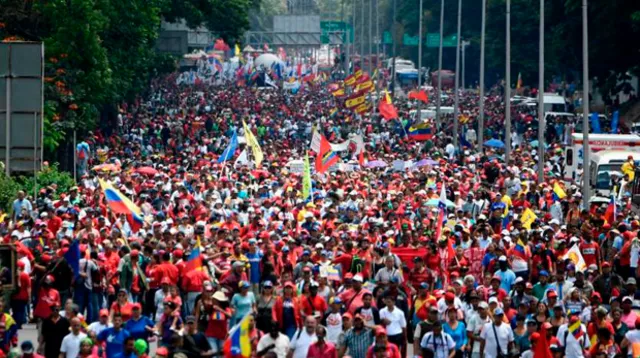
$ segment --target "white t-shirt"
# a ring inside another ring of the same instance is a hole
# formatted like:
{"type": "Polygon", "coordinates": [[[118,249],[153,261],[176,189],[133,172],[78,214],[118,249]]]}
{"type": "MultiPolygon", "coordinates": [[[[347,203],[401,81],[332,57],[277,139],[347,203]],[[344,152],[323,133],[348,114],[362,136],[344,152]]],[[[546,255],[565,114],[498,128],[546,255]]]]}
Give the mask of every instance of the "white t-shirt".
{"type": "MultiPolygon", "coordinates": [[[[628,340],[630,345],[632,345],[635,343],[639,343],[640,341],[640,330],[634,329],[629,331],[625,334],[625,338],[628,340]]],[[[632,356],[632,352],[630,349],[629,352],[628,356],[630,357],[632,356]]]]}
{"type": "Polygon", "coordinates": [[[276,347],[270,350],[270,351],[275,353],[278,358],[286,358],[287,353],[289,348],[290,342],[287,336],[283,334],[279,333],[278,337],[274,340],[270,334],[265,334],[259,341],[257,347],[257,351],[261,351],[272,344],[276,347]]]}
{"type": "Polygon", "coordinates": [[[308,334],[305,328],[303,328],[302,332],[296,331],[289,345],[290,349],[294,350],[293,354],[293,358],[307,358],[308,352],[310,345],[316,342],[317,338],[315,332],[311,335],[308,334]]]}
{"type": "Polygon", "coordinates": [[[327,341],[331,342],[337,345],[339,336],[342,331],[342,316],[340,312],[336,313],[328,313],[326,320],[326,326],[327,332],[326,337],[327,341]]]}
{"type": "Polygon", "coordinates": [[[452,338],[449,334],[443,332],[439,335],[434,335],[434,332],[428,332],[422,339],[420,344],[421,348],[425,349],[429,349],[434,352],[434,358],[444,358],[448,357],[450,350],[455,348],[456,344],[452,338]]]}
{"type": "Polygon", "coordinates": [[[396,307],[391,311],[386,307],[379,311],[380,319],[386,319],[391,322],[386,326],[387,334],[389,336],[397,335],[402,333],[404,327],[406,329],[406,320],[403,311],[396,307]]]}
{"type": "Polygon", "coordinates": [[[61,345],[60,352],[65,354],[65,358],[75,358],[79,355],[80,349],[80,344],[83,339],[87,337],[87,335],[81,332],[77,335],[72,334],[74,333],[70,333],[63,338],[61,345]]]}
{"type": "Polygon", "coordinates": [[[97,321],[92,323],[87,327],[87,331],[90,332],[95,332],[96,335],[99,335],[103,330],[107,328],[112,327],[112,324],[108,323],[105,325],[104,325],[99,321],[97,321]]]}
{"type": "Polygon", "coordinates": [[[590,343],[585,325],[583,323],[581,326],[581,330],[584,332],[580,338],[576,339],[574,335],[570,333],[566,334],[568,329],[568,324],[562,324],[558,329],[556,337],[558,339],[560,346],[564,347],[565,351],[566,357],[571,357],[580,358],[584,357],[583,350],[588,350],[590,347],[590,343]]]}
{"type": "Polygon", "coordinates": [[[498,326],[495,326],[495,334],[493,329],[494,323],[490,322],[485,324],[482,329],[480,336],[485,341],[484,358],[493,358],[497,357],[498,351],[498,344],[503,354],[507,355],[509,343],[514,341],[514,336],[511,327],[507,324],[503,323],[498,326]],[[495,341],[497,336],[499,344],[495,341]]]}
{"type": "Polygon", "coordinates": [[[28,274],[30,274],[32,271],[31,264],[28,257],[24,257],[19,260],[23,262],[25,266],[24,267],[24,272],[28,274]]]}
{"type": "Polygon", "coordinates": [[[480,353],[480,342],[478,339],[483,329],[485,324],[492,322],[489,316],[484,319],[483,320],[477,312],[469,317],[467,328],[467,332],[472,332],[474,339],[474,343],[472,349],[472,353],[480,353]]]}

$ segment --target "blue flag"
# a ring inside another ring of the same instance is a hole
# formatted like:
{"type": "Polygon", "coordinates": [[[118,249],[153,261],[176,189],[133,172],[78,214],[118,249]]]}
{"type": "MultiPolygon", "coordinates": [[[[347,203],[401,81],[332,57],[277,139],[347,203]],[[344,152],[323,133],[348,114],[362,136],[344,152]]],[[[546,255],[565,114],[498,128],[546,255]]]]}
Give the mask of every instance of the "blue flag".
{"type": "Polygon", "coordinates": [[[235,130],[234,131],[231,140],[220,157],[219,157],[217,162],[220,163],[230,160],[233,156],[236,150],[238,145],[237,134],[235,130]]]}
{"type": "Polygon", "coordinates": [[[597,134],[597,133],[601,133],[600,123],[598,115],[598,113],[593,112],[595,113],[591,113],[591,123],[592,133],[597,134]]]}
{"type": "Polygon", "coordinates": [[[74,278],[77,278],[79,276],[80,266],[79,262],[80,260],[80,255],[79,240],[76,239],[72,242],[64,256],[65,259],[72,269],[74,274],[74,278]]]}
{"type": "Polygon", "coordinates": [[[612,134],[616,134],[618,129],[619,119],[619,111],[615,111],[613,114],[613,115],[611,123],[611,132],[612,134]]]}

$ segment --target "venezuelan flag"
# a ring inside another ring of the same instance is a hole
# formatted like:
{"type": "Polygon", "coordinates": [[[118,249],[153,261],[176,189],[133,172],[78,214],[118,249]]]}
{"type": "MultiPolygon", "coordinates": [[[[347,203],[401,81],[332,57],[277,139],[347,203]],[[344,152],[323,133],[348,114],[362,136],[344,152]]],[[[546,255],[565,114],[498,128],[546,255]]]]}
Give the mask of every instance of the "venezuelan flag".
{"type": "Polygon", "coordinates": [[[192,250],[185,263],[185,272],[189,272],[195,270],[203,270],[203,264],[201,255],[202,251],[201,240],[198,236],[196,244],[192,250]]]}
{"type": "Polygon", "coordinates": [[[4,317],[4,334],[2,338],[2,349],[8,351],[11,347],[12,343],[17,340],[17,336],[18,332],[17,325],[14,319],[8,313],[3,313],[4,317]]]}
{"type": "Polygon", "coordinates": [[[116,214],[125,214],[133,232],[137,232],[143,226],[144,222],[142,213],[139,207],[137,206],[128,198],[110,184],[99,178],[99,182],[110,209],[116,214]]]}
{"type": "Polygon", "coordinates": [[[581,328],[581,322],[578,318],[574,323],[570,323],[568,327],[569,332],[573,335],[576,340],[580,338],[583,334],[583,332],[581,328]]]}
{"type": "Polygon", "coordinates": [[[564,190],[558,183],[557,180],[554,184],[553,189],[553,197],[554,201],[562,200],[562,199],[566,198],[567,195],[564,190]]]}
{"type": "Polygon", "coordinates": [[[250,316],[246,315],[241,321],[230,330],[228,337],[225,341],[223,348],[224,358],[249,358],[251,355],[251,345],[249,333],[249,322],[250,316]]]}
{"type": "Polygon", "coordinates": [[[407,134],[410,139],[417,141],[423,141],[430,140],[433,136],[431,130],[431,126],[427,123],[421,123],[414,126],[408,127],[407,134]]]}
{"type": "Polygon", "coordinates": [[[335,106],[331,111],[330,114],[330,118],[332,118],[336,116],[338,112],[338,110],[335,106]]]}
{"type": "Polygon", "coordinates": [[[519,257],[522,259],[526,260],[528,259],[529,247],[523,243],[524,242],[520,239],[519,238],[514,248],[513,253],[514,255],[519,257]]]}

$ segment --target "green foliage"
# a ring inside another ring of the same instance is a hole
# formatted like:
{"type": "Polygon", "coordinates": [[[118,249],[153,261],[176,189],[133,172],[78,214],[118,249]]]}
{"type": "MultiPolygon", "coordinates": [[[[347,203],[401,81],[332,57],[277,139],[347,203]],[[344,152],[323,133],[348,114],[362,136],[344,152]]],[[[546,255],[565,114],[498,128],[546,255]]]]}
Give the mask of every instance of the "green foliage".
{"type": "Polygon", "coordinates": [[[53,184],[57,185],[56,193],[67,193],[71,187],[76,185],[71,174],[64,171],[60,171],[57,164],[55,164],[44,168],[36,174],[37,184],[32,175],[28,177],[21,176],[13,180],[19,188],[29,195],[33,195],[34,191],[34,186],[37,191],[43,188],[45,188],[53,184]]]}
{"type": "MultiPolygon", "coordinates": [[[[640,2],[636,0],[588,0],[590,77],[597,78],[597,84],[604,92],[615,91],[617,80],[624,80],[625,72],[640,73],[640,41],[635,40],[640,36],[640,2]]],[[[579,78],[582,71],[582,0],[551,1],[547,0],[545,4],[545,73],[548,80],[553,76],[568,80],[579,78]]],[[[511,0],[511,33],[512,81],[514,86],[518,73],[522,74],[524,84],[537,87],[538,53],[539,1],[521,0],[511,0]]],[[[491,85],[504,76],[505,52],[505,22],[506,0],[487,0],[486,47],[486,84],[491,85]]],[[[481,17],[481,0],[462,0],[462,38],[471,41],[471,46],[467,50],[467,76],[476,81],[478,73],[481,17]]],[[[397,19],[403,23],[408,34],[417,36],[419,0],[396,0],[398,11],[397,19]]],[[[423,1],[425,32],[435,33],[439,32],[440,1],[423,1]]],[[[457,1],[445,1],[444,31],[446,35],[455,33],[457,24],[457,1]]],[[[425,49],[423,61],[425,67],[437,68],[437,49],[425,49]]],[[[454,70],[455,64],[455,49],[444,49],[443,68],[454,70]]],[[[387,4],[384,19],[380,31],[389,30],[391,26],[391,10],[387,4]]],[[[405,47],[399,50],[400,54],[417,59],[417,50],[405,47]]]]}
{"type": "Polygon", "coordinates": [[[71,128],[77,128],[79,137],[95,128],[100,109],[133,99],[143,91],[151,77],[175,70],[176,58],[155,53],[155,42],[158,36],[163,15],[169,21],[184,19],[193,27],[204,25],[231,43],[243,34],[248,25],[248,8],[254,5],[250,0],[40,0],[33,1],[13,0],[0,0],[0,40],[16,40],[43,41],[45,45],[45,148],[50,153],[56,150],[69,136],[71,128]]]}
{"type": "Polygon", "coordinates": [[[168,0],[162,10],[161,14],[168,22],[174,22],[184,18],[188,26],[195,28],[204,25],[211,31],[217,34],[229,44],[235,43],[242,36],[249,25],[249,9],[254,6],[258,5],[260,1],[244,0],[168,0]]]}
{"type": "Polygon", "coordinates": [[[11,208],[11,204],[16,197],[17,192],[20,190],[20,185],[11,178],[6,176],[3,167],[0,173],[0,210],[4,210],[5,212],[11,208]]]}

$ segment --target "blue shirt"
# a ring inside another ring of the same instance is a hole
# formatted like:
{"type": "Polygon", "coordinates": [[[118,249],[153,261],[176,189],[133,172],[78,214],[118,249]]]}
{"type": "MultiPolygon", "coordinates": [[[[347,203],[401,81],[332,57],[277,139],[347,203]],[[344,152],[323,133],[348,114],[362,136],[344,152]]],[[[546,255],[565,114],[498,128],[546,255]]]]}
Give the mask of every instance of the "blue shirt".
{"type": "Polygon", "coordinates": [[[260,284],[261,272],[260,266],[263,254],[259,249],[254,253],[247,253],[246,256],[249,262],[250,266],[250,279],[251,283],[256,284],[260,284]]]}
{"type": "Polygon", "coordinates": [[[441,325],[444,332],[450,335],[456,344],[455,349],[461,349],[462,346],[466,344],[468,339],[466,330],[464,322],[458,322],[456,329],[454,331],[450,326],[448,322],[441,325]]]}
{"type": "Polygon", "coordinates": [[[499,270],[494,274],[501,278],[501,281],[500,288],[504,289],[506,292],[510,292],[511,288],[512,285],[516,278],[515,274],[512,270],[508,269],[504,271],[500,270],[499,270]]]}
{"type": "Polygon", "coordinates": [[[129,332],[130,336],[136,339],[140,339],[147,340],[151,333],[146,330],[146,326],[154,327],[154,322],[147,317],[141,316],[137,321],[132,318],[127,321],[124,325],[125,330],[129,332]]]}
{"type": "Polygon", "coordinates": [[[115,328],[111,327],[103,330],[97,337],[99,341],[106,341],[106,349],[105,349],[107,357],[119,357],[123,356],[124,347],[124,343],[126,339],[130,336],[129,332],[122,328],[116,332],[115,328]]]}

